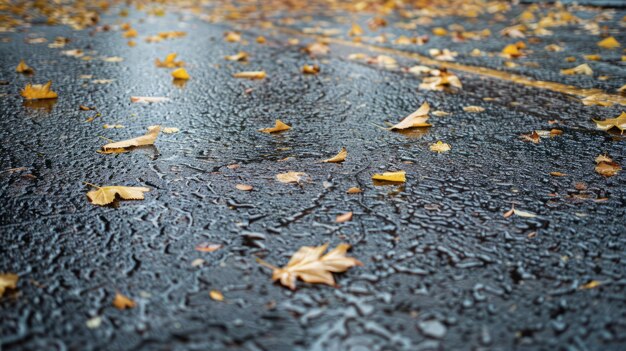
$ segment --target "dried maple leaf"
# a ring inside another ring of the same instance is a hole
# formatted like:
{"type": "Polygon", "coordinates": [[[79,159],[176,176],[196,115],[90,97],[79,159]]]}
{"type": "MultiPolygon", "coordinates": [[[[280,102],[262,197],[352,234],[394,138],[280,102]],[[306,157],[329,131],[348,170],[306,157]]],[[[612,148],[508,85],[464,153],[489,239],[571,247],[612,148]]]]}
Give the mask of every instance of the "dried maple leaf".
{"type": "Polygon", "coordinates": [[[34,73],[34,69],[30,67],[26,64],[24,60],[20,60],[20,61],[16,68],[16,72],[19,73],[28,74],[32,74],[34,73]]]}
{"type": "Polygon", "coordinates": [[[614,127],[619,129],[623,132],[626,128],[626,112],[621,112],[620,116],[602,121],[598,120],[593,120],[596,124],[597,128],[603,130],[607,131],[614,127]]]}
{"type": "Polygon", "coordinates": [[[593,71],[589,65],[585,63],[573,68],[569,69],[565,69],[561,70],[561,74],[568,75],[586,75],[591,76],[593,75],[593,71]]]}
{"type": "Polygon", "coordinates": [[[122,200],[144,200],[144,192],[150,191],[150,189],[145,187],[110,186],[97,187],[97,190],[88,191],[87,196],[93,205],[106,205],[112,203],[115,199],[118,194],[122,200]]]}
{"type": "Polygon", "coordinates": [[[353,216],[353,212],[349,212],[336,216],[336,218],[335,222],[338,223],[343,223],[351,220],[353,216]]]}
{"type": "Polygon", "coordinates": [[[122,141],[107,144],[101,147],[103,150],[114,149],[120,149],[139,146],[153,145],[157,138],[161,129],[161,125],[157,125],[148,127],[148,131],[145,135],[130,139],[122,141]]]}
{"type": "Polygon", "coordinates": [[[2,297],[7,288],[8,289],[16,289],[17,287],[17,283],[19,279],[19,276],[15,274],[9,273],[3,273],[1,274],[0,275],[0,297],[2,297]]]}
{"type": "Polygon", "coordinates": [[[21,95],[27,100],[46,99],[53,99],[58,97],[57,93],[51,90],[51,86],[52,82],[49,81],[45,84],[27,84],[25,88],[21,91],[21,95]]]}
{"type": "Polygon", "coordinates": [[[112,303],[114,307],[121,310],[133,308],[136,306],[136,303],[131,299],[119,293],[116,293],[115,297],[112,303]]]}
{"type": "Polygon", "coordinates": [[[165,60],[162,61],[158,59],[155,60],[155,64],[157,67],[168,68],[176,68],[181,67],[184,65],[184,61],[175,61],[177,54],[175,53],[171,53],[166,56],[165,60]]]}
{"type": "Polygon", "coordinates": [[[172,72],[171,74],[174,79],[185,80],[191,79],[188,73],[185,69],[181,67],[173,71],[172,72]]]}
{"type": "Polygon", "coordinates": [[[318,74],[320,71],[320,66],[316,64],[314,65],[304,65],[302,68],[302,73],[307,74],[318,74]]]}
{"type": "Polygon", "coordinates": [[[275,122],[275,126],[270,128],[267,128],[259,129],[260,132],[267,133],[274,133],[289,130],[291,127],[288,125],[277,119],[275,122]]]}
{"type": "Polygon", "coordinates": [[[259,259],[258,261],[273,270],[272,276],[272,280],[279,281],[284,286],[288,287],[294,291],[296,287],[296,281],[298,278],[304,282],[324,284],[335,286],[335,281],[332,273],[336,273],[343,272],[354,266],[362,266],[361,262],[354,258],[346,256],[347,251],[351,246],[347,244],[341,244],[323,256],[322,255],[326,250],[329,244],[316,247],[303,246],[292,256],[286,267],[279,268],[269,264],[259,259]]]}
{"type": "Polygon", "coordinates": [[[597,45],[603,48],[610,49],[620,47],[620,43],[612,36],[610,36],[598,42],[597,45]]]}
{"type": "Polygon", "coordinates": [[[130,98],[131,102],[136,103],[155,103],[164,102],[169,100],[169,98],[165,97],[155,97],[131,96],[130,98]]]}
{"type": "Polygon", "coordinates": [[[224,58],[229,61],[247,61],[249,55],[245,52],[241,51],[243,52],[238,52],[238,53],[234,55],[226,56],[224,58]]]}
{"type": "Polygon", "coordinates": [[[394,172],[385,172],[381,174],[375,174],[372,176],[372,180],[384,181],[393,182],[406,182],[406,172],[404,171],[396,171],[394,172]]]}
{"type": "Polygon", "coordinates": [[[345,161],[346,158],[348,153],[345,147],[342,147],[341,151],[336,155],[332,157],[321,161],[321,162],[328,163],[339,163],[345,161]]]}
{"type": "Polygon", "coordinates": [[[233,74],[233,77],[238,78],[253,79],[263,79],[267,76],[265,71],[243,71],[245,72],[240,72],[233,74]]]}
{"type": "Polygon", "coordinates": [[[309,178],[308,174],[307,174],[303,172],[299,172],[289,171],[289,172],[277,174],[276,177],[277,180],[282,183],[299,183],[303,181],[308,180],[309,178]]]}
{"type": "Polygon", "coordinates": [[[429,127],[432,125],[426,122],[429,118],[428,114],[430,107],[428,103],[424,102],[417,110],[406,117],[400,122],[389,128],[391,130],[400,130],[409,128],[420,127],[429,127]]]}
{"type": "Polygon", "coordinates": [[[439,153],[441,153],[449,151],[451,149],[450,145],[441,141],[437,141],[436,143],[430,145],[429,149],[432,151],[439,153]]]}

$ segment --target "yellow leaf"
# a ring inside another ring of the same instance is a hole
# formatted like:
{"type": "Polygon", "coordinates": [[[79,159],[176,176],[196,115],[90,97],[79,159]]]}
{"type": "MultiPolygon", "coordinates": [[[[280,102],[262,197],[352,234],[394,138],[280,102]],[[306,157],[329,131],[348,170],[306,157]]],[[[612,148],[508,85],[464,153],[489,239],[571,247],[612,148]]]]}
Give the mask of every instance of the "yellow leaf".
{"type": "Polygon", "coordinates": [[[275,122],[275,126],[274,127],[261,129],[258,131],[265,133],[274,133],[289,130],[291,127],[288,125],[277,119],[275,122]]]}
{"type": "Polygon", "coordinates": [[[136,303],[131,299],[119,293],[116,293],[115,297],[112,304],[116,308],[121,310],[133,308],[136,306],[136,303]]]}
{"type": "Polygon", "coordinates": [[[353,212],[348,212],[337,216],[335,222],[338,223],[343,223],[351,220],[353,216],[353,212]]]}
{"type": "Polygon", "coordinates": [[[177,54],[175,53],[171,53],[166,56],[165,60],[162,61],[158,59],[155,60],[155,64],[157,67],[168,68],[176,68],[181,67],[184,65],[184,61],[175,61],[177,54]]]}
{"type": "Polygon", "coordinates": [[[226,32],[224,36],[224,40],[228,42],[237,42],[241,41],[241,36],[239,33],[233,32],[226,32]]]}
{"type": "Polygon", "coordinates": [[[106,205],[112,203],[115,199],[116,195],[119,195],[121,199],[128,200],[144,200],[144,192],[150,191],[150,189],[145,187],[137,187],[115,186],[102,186],[96,190],[88,191],[87,196],[93,205],[106,205]]]}
{"type": "Polygon", "coordinates": [[[282,183],[300,183],[300,182],[308,179],[309,177],[306,173],[302,172],[297,172],[292,171],[284,173],[278,174],[277,173],[276,178],[277,180],[282,183]]]}
{"type": "Polygon", "coordinates": [[[593,75],[593,71],[589,65],[585,63],[573,68],[569,69],[565,69],[561,70],[561,74],[568,75],[586,75],[591,76],[593,75]]]}
{"type": "Polygon", "coordinates": [[[521,52],[516,44],[509,44],[511,45],[507,45],[502,51],[502,55],[506,57],[514,57],[512,58],[518,57],[522,55],[522,52],[521,52]]]}
{"type": "Polygon", "coordinates": [[[302,68],[302,73],[307,74],[316,74],[320,72],[320,68],[319,65],[304,65],[302,68]]]}
{"type": "Polygon", "coordinates": [[[406,172],[404,171],[398,171],[394,172],[385,172],[381,174],[374,174],[372,177],[373,181],[374,180],[393,182],[405,182],[406,180],[406,172]]]}
{"type": "Polygon", "coordinates": [[[142,136],[122,141],[107,144],[102,147],[103,150],[114,149],[127,148],[132,147],[149,145],[153,145],[157,138],[161,129],[161,126],[157,125],[148,127],[148,133],[142,136]]]}
{"type": "Polygon", "coordinates": [[[18,280],[19,280],[19,276],[15,274],[9,273],[3,273],[1,274],[0,275],[0,297],[2,297],[7,288],[8,289],[16,289],[18,280]]]}
{"type": "Polygon", "coordinates": [[[439,27],[437,27],[432,30],[432,33],[437,36],[444,36],[448,34],[448,32],[445,28],[439,27]]]}
{"type": "Polygon", "coordinates": [[[233,77],[237,78],[254,79],[263,79],[267,76],[265,71],[243,71],[245,72],[240,72],[233,74],[233,77]]]}
{"type": "Polygon", "coordinates": [[[190,79],[190,77],[188,73],[185,69],[181,67],[173,71],[171,74],[174,79],[179,79],[186,80],[190,79]]]}
{"type": "Polygon", "coordinates": [[[355,23],[353,23],[348,33],[349,36],[360,36],[364,34],[362,27],[355,23]]]}
{"type": "Polygon", "coordinates": [[[596,280],[592,280],[587,283],[583,285],[580,286],[579,289],[583,290],[596,288],[597,287],[601,285],[602,283],[596,280]]]}
{"type": "Polygon", "coordinates": [[[325,244],[317,247],[311,247],[305,246],[300,248],[292,257],[286,266],[281,268],[276,267],[263,263],[273,269],[272,279],[293,290],[296,288],[296,281],[298,278],[305,282],[310,283],[326,284],[331,286],[335,286],[334,278],[332,273],[344,272],[354,266],[362,266],[361,262],[354,258],[346,256],[347,251],[351,246],[347,244],[340,244],[335,249],[322,256],[329,244],[325,244]]]}
{"type": "Polygon", "coordinates": [[[216,301],[224,301],[224,297],[222,293],[220,291],[216,290],[212,290],[209,292],[210,298],[216,301]]]}
{"type": "Polygon", "coordinates": [[[163,133],[168,134],[178,133],[180,130],[179,128],[173,127],[165,127],[167,128],[163,128],[162,131],[163,133]]]}
{"type": "Polygon", "coordinates": [[[390,128],[390,130],[398,130],[417,127],[428,127],[432,125],[426,122],[429,118],[428,114],[430,107],[428,103],[424,102],[417,110],[406,117],[400,122],[390,128]]]}
{"type": "Polygon", "coordinates": [[[57,93],[51,90],[51,80],[45,84],[42,85],[40,84],[31,85],[33,84],[27,84],[25,88],[21,91],[21,95],[27,100],[44,99],[53,99],[58,97],[57,93]]]}
{"type": "Polygon", "coordinates": [[[127,31],[123,33],[123,37],[126,38],[133,38],[137,37],[138,34],[136,30],[132,28],[131,28],[127,30],[127,31]]]}
{"type": "Polygon", "coordinates": [[[430,90],[441,91],[448,87],[452,87],[460,89],[462,88],[462,84],[457,76],[445,70],[433,70],[429,72],[434,75],[430,77],[425,77],[419,87],[419,89],[426,90],[430,90]]]}
{"type": "Polygon", "coordinates": [[[326,159],[320,162],[329,163],[339,163],[345,161],[345,160],[347,156],[347,151],[345,147],[343,147],[339,153],[333,157],[326,159]]]}
{"type": "Polygon", "coordinates": [[[31,74],[34,73],[34,69],[30,67],[26,64],[24,60],[20,60],[20,61],[16,68],[16,72],[21,73],[27,74],[31,74]]]}
{"type": "Polygon", "coordinates": [[[603,121],[595,120],[596,119],[592,120],[596,123],[597,128],[603,130],[607,131],[614,127],[619,129],[622,131],[626,130],[626,112],[622,112],[619,116],[611,119],[607,119],[603,121]]]}
{"type": "Polygon", "coordinates": [[[620,47],[620,43],[612,36],[610,36],[598,42],[597,45],[603,48],[610,49],[620,47]]]}
{"type": "Polygon", "coordinates": [[[478,106],[466,106],[462,109],[466,112],[475,113],[479,113],[485,111],[485,108],[478,106]]]}
{"type": "Polygon", "coordinates": [[[238,53],[234,55],[226,56],[224,58],[229,61],[246,61],[248,58],[248,54],[245,52],[238,52],[238,53]]]}
{"type": "Polygon", "coordinates": [[[450,150],[451,149],[450,145],[441,141],[437,141],[436,143],[430,145],[429,149],[432,151],[440,153],[446,152],[450,150]]]}

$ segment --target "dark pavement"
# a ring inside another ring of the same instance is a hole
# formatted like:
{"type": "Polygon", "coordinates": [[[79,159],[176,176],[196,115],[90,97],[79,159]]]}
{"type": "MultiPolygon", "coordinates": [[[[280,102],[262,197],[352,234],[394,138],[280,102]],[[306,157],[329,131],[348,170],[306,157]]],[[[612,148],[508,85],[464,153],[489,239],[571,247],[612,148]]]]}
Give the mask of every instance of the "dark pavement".
{"type": "Polygon", "coordinates": [[[592,120],[617,117],[625,106],[584,106],[579,96],[454,69],[464,87],[453,91],[417,90],[423,78],[405,70],[420,63],[404,52],[428,56],[432,47],[460,52],[455,63],[493,69],[586,89],[597,89],[622,102],[617,89],[626,84],[624,9],[570,9],[581,18],[595,18],[608,11],[614,15],[600,24],[601,34],[590,34],[581,23],[549,28],[555,33],[529,45],[529,38],[506,38],[499,35],[529,5],[516,5],[501,14],[506,20],[489,22],[495,14],[483,13],[478,18],[434,17],[432,24],[411,31],[396,26],[426,15],[386,14],[389,25],[373,33],[366,24],[376,14],[345,12],[340,8],[314,6],[273,13],[273,0],[248,13],[225,20],[224,4],[208,5],[198,12],[182,6],[157,17],[132,8],[128,17],[118,17],[119,5],[101,14],[98,25],[79,30],[34,19],[35,24],[0,33],[0,110],[0,271],[19,274],[18,288],[0,298],[0,350],[353,350],[626,350],[626,173],[605,177],[594,172],[596,155],[607,154],[623,167],[626,163],[625,136],[598,130],[592,120]],[[271,273],[254,258],[283,266],[300,246],[328,244],[353,244],[350,254],[365,264],[336,275],[339,288],[302,283],[293,291],[271,282],[271,273]],[[144,201],[121,201],[113,206],[94,206],[84,195],[93,188],[83,183],[151,187],[144,201]],[[180,133],[161,134],[154,145],[119,154],[96,153],[107,139],[122,140],[144,134],[148,125],[180,128],[180,133]],[[368,36],[430,35],[424,46],[369,42],[351,45],[348,33],[352,23],[360,23],[368,36]],[[431,128],[392,133],[377,127],[401,120],[426,101],[431,105],[431,128]],[[462,42],[432,35],[431,29],[454,24],[476,31],[491,27],[490,39],[462,42]],[[59,99],[25,103],[19,92],[28,82],[45,83],[50,79],[59,99]],[[169,71],[153,64],[175,51],[192,78],[185,83],[173,82],[169,71]],[[498,54],[507,44],[525,40],[532,52],[519,59],[468,55],[474,49],[498,54]],[[396,50],[397,70],[348,59],[349,54],[380,55],[384,48],[396,50]],[[323,37],[318,28],[336,28],[328,54],[313,58],[303,49],[323,37]],[[374,185],[370,176],[386,170],[406,170],[405,185],[374,185]],[[307,172],[312,180],[301,184],[279,184],[274,175],[289,171],[307,172]],[[520,135],[557,127],[563,134],[534,143],[522,141],[520,135]],[[111,305],[117,291],[137,301],[137,307],[121,311],[111,305]],[[595,76],[564,76],[559,71],[588,62],[595,76]],[[147,44],[143,38],[165,31],[186,31],[185,36],[147,44]],[[265,70],[268,78],[253,81],[232,78],[233,72],[265,70]],[[280,134],[262,134],[258,129],[272,126],[277,118],[293,127],[280,134]],[[602,35],[613,35],[623,46],[610,51],[596,46],[602,35]],[[130,96],[164,96],[171,100],[154,104],[130,103],[130,96]],[[349,158],[342,164],[319,163],[346,146],[349,158]],[[21,58],[37,71],[31,77],[14,72],[21,58]],[[451,145],[451,152],[437,154],[428,148],[439,139],[451,145]],[[248,62],[229,62],[223,58],[243,50],[250,55],[248,62]],[[127,39],[118,25],[129,22],[140,37],[127,39]],[[322,68],[318,75],[302,75],[301,66],[316,63],[322,68]],[[513,206],[537,217],[502,216],[513,206]],[[240,31],[243,42],[225,42],[224,32],[240,31]],[[211,254],[194,249],[207,243],[224,245],[211,254]],[[337,224],[334,217],[348,211],[355,212],[352,221],[337,224]],[[63,48],[49,48],[57,36],[71,39],[63,48]],[[91,60],[61,54],[79,48],[91,60]],[[563,52],[545,52],[544,46],[557,43],[565,48],[563,52]],[[585,62],[582,55],[601,54],[602,61],[585,62]],[[223,292],[223,302],[210,299],[211,289],[223,292]],[[482,106],[484,113],[464,112],[465,106],[482,106]],[[253,185],[251,193],[235,189],[239,183],[253,185]],[[345,194],[350,186],[362,188],[361,194],[345,194]],[[47,38],[47,43],[27,43],[28,38],[47,38]],[[122,124],[124,129],[104,129],[103,124],[122,124]],[[121,57],[123,62],[106,62],[106,57],[121,57]],[[255,43],[258,35],[266,37],[266,44],[255,43]],[[432,111],[446,111],[448,116],[433,116],[432,111]],[[79,105],[96,108],[84,112],[79,105]]]}

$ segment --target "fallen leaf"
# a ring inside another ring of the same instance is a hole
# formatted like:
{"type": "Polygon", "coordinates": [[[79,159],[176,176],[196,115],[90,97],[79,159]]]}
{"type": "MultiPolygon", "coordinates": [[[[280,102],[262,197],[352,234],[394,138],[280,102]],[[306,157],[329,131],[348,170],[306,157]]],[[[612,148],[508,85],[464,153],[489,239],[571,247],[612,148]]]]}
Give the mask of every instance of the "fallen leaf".
{"type": "Polygon", "coordinates": [[[249,191],[253,190],[253,186],[245,184],[238,184],[234,187],[236,187],[236,189],[243,191],[249,191]]]}
{"type": "Polygon", "coordinates": [[[162,132],[166,134],[172,134],[177,133],[181,130],[179,128],[173,127],[166,127],[162,129],[162,132]]]}
{"type": "Polygon", "coordinates": [[[393,130],[400,130],[409,128],[420,127],[428,127],[432,125],[426,122],[429,118],[428,114],[430,107],[428,103],[424,102],[417,110],[406,117],[400,122],[393,126],[388,129],[393,130]]]}
{"type": "Polygon", "coordinates": [[[587,283],[580,286],[579,289],[583,290],[596,288],[597,287],[601,285],[602,283],[596,280],[592,280],[587,283]]]}
{"type": "Polygon", "coordinates": [[[155,60],[155,64],[157,67],[168,68],[176,68],[181,67],[184,65],[184,61],[175,61],[177,54],[175,53],[171,53],[166,56],[165,60],[162,61],[158,59],[155,60]]]}
{"type": "Polygon", "coordinates": [[[373,181],[374,180],[393,182],[406,182],[406,172],[404,171],[396,171],[394,172],[385,172],[381,174],[374,174],[372,177],[373,181]]]}
{"type": "Polygon", "coordinates": [[[355,194],[360,193],[363,191],[360,188],[356,187],[352,187],[350,188],[345,192],[349,194],[355,194]]]}
{"type": "Polygon", "coordinates": [[[614,127],[619,129],[623,132],[626,128],[626,112],[622,112],[619,116],[614,118],[608,119],[602,121],[598,120],[593,120],[596,124],[597,128],[603,130],[607,131],[614,127]]]}
{"type": "Polygon", "coordinates": [[[528,141],[537,144],[540,142],[540,137],[539,133],[536,132],[538,131],[533,131],[532,133],[528,134],[522,134],[521,137],[524,141],[528,141]]]}
{"type": "Polygon", "coordinates": [[[353,212],[349,212],[336,216],[336,218],[335,222],[338,223],[343,223],[351,220],[353,216],[353,212]]]}
{"type": "Polygon", "coordinates": [[[124,126],[120,124],[110,125],[112,124],[104,124],[103,127],[105,129],[120,129],[124,128],[124,126]]]}
{"type": "Polygon", "coordinates": [[[519,47],[515,44],[512,44],[508,45],[502,50],[501,55],[508,58],[514,58],[522,56],[523,54],[520,50],[519,52],[519,47]]]}
{"type": "Polygon", "coordinates": [[[17,283],[20,277],[16,274],[8,273],[3,273],[1,274],[0,275],[0,297],[2,297],[7,289],[16,289],[17,287],[17,283]]]}
{"type": "Polygon", "coordinates": [[[108,62],[114,63],[117,62],[122,62],[124,59],[121,57],[106,57],[102,59],[103,61],[108,62]]]}
{"type": "Polygon", "coordinates": [[[30,67],[26,64],[24,60],[20,60],[20,61],[16,68],[16,72],[19,73],[28,74],[32,74],[34,73],[34,69],[30,67]]]}
{"type": "Polygon", "coordinates": [[[300,183],[300,182],[308,179],[309,177],[306,173],[302,172],[298,172],[290,171],[291,172],[281,173],[276,175],[276,178],[279,182],[284,183],[300,183]]]}
{"type": "Polygon", "coordinates": [[[185,69],[181,67],[173,71],[171,74],[174,79],[186,80],[190,79],[190,77],[188,73],[185,69]]]}
{"type": "Polygon", "coordinates": [[[224,301],[224,297],[222,293],[220,291],[216,290],[211,290],[209,293],[210,298],[216,301],[224,301]]]}
{"type": "Polygon", "coordinates": [[[593,71],[589,65],[585,63],[570,69],[565,69],[561,70],[561,74],[568,75],[586,75],[591,76],[593,75],[593,71]]]}
{"type": "Polygon", "coordinates": [[[238,53],[234,55],[226,56],[224,58],[229,61],[246,61],[248,58],[248,54],[245,52],[238,52],[238,53]]]}
{"type": "Polygon", "coordinates": [[[478,106],[466,106],[462,109],[466,112],[475,113],[479,113],[485,111],[485,108],[478,106]]]}
{"type": "Polygon", "coordinates": [[[124,31],[123,36],[125,38],[133,38],[137,37],[138,33],[136,30],[137,29],[130,28],[132,29],[128,29],[125,33],[124,31]]]}
{"type": "Polygon", "coordinates": [[[267,76],[265,71],[243,71],[245,72],[240,72],[233,74],[233,77],[237,78],[254,79],[263,79],[267,76]]]}
{"type": "Polygon", "coordinates": [[[429,55],[436,59],[436,60],[445,61],[454,61],[458,53],[454,51],[450,51],[449,49],[442,49],[444,50],[434,48],[429,50],[429,55]]]}
{"type": "Polygon", "coordinates": [[[157,125],[148,127],[148,131],[145,135],[130,139],[122,141],[107,144],[101,147],[103,150],[114,149],[126,148],[140,146],[153,145],[157,138],[161,130],[161,126],[157,125]]]}
{"type": "Polygon", "coordinates": [[[304,65],[302,68],[302,73],[307,74],[317,74],[320,72],[320,68],[318,64],[317,66],[316,64],[314,65],[304,65]]]}
{"type": "Polygon", "coordinates": [[[21,91],[21,95],[27,100],[46,99],[53,99],[58,97],[57,93],[51,90],[51,86],[52,82],[49,81],[45,84],[27,84],[25,88],[21,91]]]}
{"type": "Polygon", "coordinates": [[[116,308],[121,310],[133,308],[136,306],[136,303],[131,299],[119,293],[116,293],[115,297],[112,304],[116,308]]]}
{"type": "Polygon", "coordinates": [[[309,44],[305,49],[306,52],[311,56],[320,56],[328,54],[330,52],[330,48],[327,44],[319,42],[314,42],[316,43],[309,44]]]}
{"type": "Polygon", "coordinates": [[[599,174],[608,177],[613,176],[621,170],[621,166],[615,162],[609,157],[606,155],[599,155],[595,160],[596,164],[595,171],[599,174]]]}
{"type": "Polygon", "coordinates": [[[348,33],[349,36],[360,36],[364,34],[362,27],[355,23],[353,23],[348,33]]]}
{"type": "Polygon", "coordinates": [[[202,243],[204,244],[197,245],[195,248],[196,251],[202,252],[206,252],[208,253],[216,251],[222,248],[224,246],[220,244],[202,243]]]}
{"type": "Polygon", "coordinates": [[[437,141],[436,143],[430,145],[429,149],[434,152],[442,153],[445,152],[449,151],[451,148],[452,147],[448,144],[441,141],[437,141]]]}
{"type": "Polygon", "coordinates": [[[164,102],[169,100],[169,98],[165,97],[157,97],[137,96],[131,96],[130,98],[131,102],[136,103],[155,103],[164,102]]]}
{"type": "Polygon", "coordinates": [[[612,36],[610,36],[598,42],[597,45],[600,47],[608,49],[612,49],[615,48],[620,47],[620,43],[612,36]]]}
{"type": "Polygon", "coordinates": [[[226,32],[224,35],[224,40],[228,42],[240,42],[241,40],[241,35],[238,33],[230,31],[231,32],[226,32]]]}
{"type": "Polygon", "coordinates": [[[336,155],[332,157],[321,161],[321,162],[328,163],[339,163],[345,161],[345,160],[347,156],[347,151],[345,147],[343,147],[340,152],[336,155]]]}
{"type": "Polygon", "coordinates": [[[530,218],[536,217],[537,215],[532,213],[516,209],[515,208],[513,204],[512,209],[503,214],[504,219],[505,218],[507,218],[514,214],[521,217],[530,218]]]}
{"type": "Polygon", "coordinates": [[[267,133],[274,133],[289,130],[291,127],[288,125],[277,119],[275,122],[275,126],[270,128],[264,128],[259,130],[260,132],[267,133]]]}
{"type": "Polygon", "coordinates": [[[450,87],[462,89],[462,84],[457,76],[445,70],[435,70],[430,72],[433,76],[424,78],[419,86],[419,89],[426,90],[442,91],[443,90],[450,87]]]}
{"type": "Polygon", "coordinates": [[[122,200],[144,200],[144,192],[150,191],[150,189],[145,187],[110,186],[104,186],[102,187],[97,187],[97,190],[88,191],[87,196],[93,205],[106,205],[112,203],[118,194],[122,200]]]}
{"type": "Polygon", "coordinates": [[[552,176],[559,177],[563,177],[567,175],[561,172],[555,171],[553,172],[548,173],[552,176]]]}
{"type": "Polygon", "coordinates": [[[326,284],[331,286],[335,286],[335,281],[332,273],[336,273],[343,272],[354,266],[362,266],[362,263],[354,258],[346,256],[347,251],[351,246],[347,244],[340,244],[334,249],[323,256],[321,255],[327,250],[328,244],[316,247],[303,246],[292,257],[285,267],[279,268],[266,263],[259,259],[258,261],[273,270],[272,277],[273,281],[279,281],[284,286],[288,287],[294,291],[296,287],[296,281],[298,278],[304,282],[326,284]]]}

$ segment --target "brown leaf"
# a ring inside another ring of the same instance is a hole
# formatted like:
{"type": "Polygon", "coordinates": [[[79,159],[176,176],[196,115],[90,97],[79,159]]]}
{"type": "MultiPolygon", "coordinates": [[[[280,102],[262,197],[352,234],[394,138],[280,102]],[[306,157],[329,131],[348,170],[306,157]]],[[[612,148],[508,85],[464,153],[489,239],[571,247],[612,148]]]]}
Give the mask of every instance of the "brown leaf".
{"type": "Polygon", "coordinates": [[[265,265],[273,269],[272,279],[293,290],[296,288],[296,281],[298,278],[307,283],[313,283],[326,284],[331,286],[335,286],[335,282],[332,273],[344,272],[351,267],[356,266],[362,266],[361,262],[351,257],[346,256],[347,251],[351,246],[347,244],[340,244],[333,250],[322,256],[329,244],[325,244],[317,247],[301,247],[292,257],[286,266],[281,268],[275,267],[261,261],[265,265]]]}
{"type": "Polygon", "coordinates": [[[265,133],[274,133],[289,130],[291,127],[288,125],[277,119],[275,122],[275,126],[274,127],[261,129],[258,131],[265,133]]]}
{"type": "Polygon", "coordinates": [[[17,287],[17,283],[20,277],[16,274],[8,273],[1,273],[0,276],[0,297],[2,297],[7,288],[8,289],[16,289],[17,287]]]}
{"type": "Polygon", "coordinates": [[[116,308],[121,310],[133,308],[136,306],[136,303],[131,299],[119,293],[116,293],[115,297],[112,304],[116,308]]]}
{"type": "Polygon", "coordinates": [[[148,127],[148,131],[145,135],[130,139],[122,141],[107,144],[101,147],[103,150],[116,149],[121,149],[140,146],[153,145],[157,138],[161,129],[161,125],[157,125],[148,127]]]}
{"type": "Polygon", "coordinates": [[[353,187],[349,188],[346,192],[349,194],[355,194],[360,193],[363,191],[360,188],[356,187],[353,187]]]}

